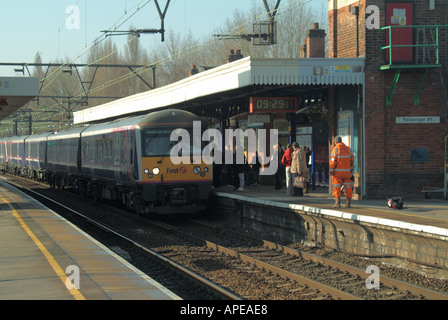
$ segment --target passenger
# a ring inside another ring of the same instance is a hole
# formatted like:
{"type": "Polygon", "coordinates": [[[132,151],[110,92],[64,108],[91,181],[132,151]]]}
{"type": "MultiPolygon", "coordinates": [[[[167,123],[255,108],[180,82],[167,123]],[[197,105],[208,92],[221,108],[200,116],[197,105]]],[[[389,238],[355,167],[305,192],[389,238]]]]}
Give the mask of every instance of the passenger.
{"type": "Polygon", "coordinates": [[[307,194],[310,186],[310,182],[312,177],[311,175],[312,163],[311,159],[312,157],[312,152],[309,146],[304,146],[303,149],[305,153],[306,157],[306,162],[308,170],[307,181],[307,186],[305,190],[303,191],[307,194]]]}
{"type": "MultiPolygon", "coordinates": [[[[304,150],[300,148],[300,145],[295,141],[292,145],[294,150],[292,156],[291,168],[292,178],[293,182],[297,177],[301,176],[305,178],[305,183],[308,183],[308,170],[306,162],[306,156],[304,150]]],[[[302,196],[304,192],[307,193],[307,188],[302,189],[293,187],[294,191],[292,195],[295,196],[302,196]]]]}
{"type": "Polygon", "coordinates": [[[344,187],[345,195],[346,199],[346,203],[345,207],[347,208],[351,207],[352,189],[352,184],[351,177],[353,173],[354,167],[354,155],[352,150],[342,142],[342,138],[338,136],[335,139],[335,143],[336,145],[332,151],[330,158],[329,169],[330,174],[332,177],[333,191],[333,195],[335,199],[335,203],[333,207],[337,208],[341,207],[340,201],[341,195],[341,188],[344,187]]]}
{"type": "Polygon", "coordinates": [[[258,151],[256,151],[254,157],[256,158],[251,160],[252,164],[254,161],[255,163],[251,165],[252,172],[253,176],[253,182],[252,186],[258,186],[259,184],[259,179],[261,164],[259,160],[258,153],[258,151]]]}
{"type": "Polygon", "coordinates": [[[234,173],[233,166],[234,168],[233,162],[231,163],[226,163],[226,156],[225,156],[228,151],[230,151],[230,145],[226,143],[225,148],[225,152],[223,152],[223,166],[222,175],[223,185],[227,187],[228,188],[233,188],[233,183],[234,179],[233,178],[234,173]]]}
{"type": "Polygon", "coordinates": [[[329,157],[328,150],[328,145],[324,144],[316,144],[315,151],[315,158],[314,158],[316,166],[315,173],[316,177],[316,181],[323,185],[327,184],[328,170],[329,165],[328,161],[329,157]]]}
{"type": "Polygon", "coordinates": [[[284,171],[284,167],[282,166],[281,162],[283,155],[282,145],[279,142],[278,145],[274,146],[274,150],[270,160],[272,165],[276,163],[277,163],[277,171],[274,175],[275,185],[274,189],[277,190],[281,189],[283,184],[282,179],[282,175],[283,175],[282,171],[284,171]]]}
{"type": "Polygon", "coordinates": [[[244,173],[245,171],[245,167],[247,162],[245,157],[244,154],[243,147],[240,145],[236,146],[234,146],[233,157],[234,180],[234,190],[240,191],[244,191],[245,181],[244,173]],[[241,152],[243,155],[243,163],[240,162],[238,156],[241,152]]]}
{"type": "MultiPolygon", "coordinates": [[[[223,174],[224,162],[222,163],[216,163],[214,160],[212,164],[213,168],[213,186],[217,188],[222,186],[223,184],[223,180],[222,178],[223,174]]],[[[219,152],[219,154],[217,153],[213,155],[216,156],[218,157],[221,156],[221,160],[223,158],[222,153],[223,152],[219,151],[214,150],[214,152],[219,152]]]]}
{"type": "Polygon", "coordinates": [[[284,152],[281,163],[282,161],[283,166],[285,166],[286,176],[286,194],[292,196],[293,194],[292,181],[291,170],[292,154],[293,150],[292,145],[288,143],[286,147],[286,151],[284,152]]]}

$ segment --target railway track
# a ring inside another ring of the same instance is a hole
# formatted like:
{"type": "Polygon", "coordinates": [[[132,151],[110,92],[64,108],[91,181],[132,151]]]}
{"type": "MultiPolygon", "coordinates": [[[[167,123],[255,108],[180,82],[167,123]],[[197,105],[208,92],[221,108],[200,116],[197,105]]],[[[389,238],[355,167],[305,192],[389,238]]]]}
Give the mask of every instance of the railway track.
{"type": "Polygon", "coordinates": [[[344,299],[364,299],[413,300],[427,299],[432,300],[448,300],[448,293],[439,292],[382,275],[380,279],[380,285],[378,289],[368,289],[365,282],[369,276],[363,269],[293,248],[288,247],[281,244],[261,239],[205,221],[190,220],[186,223],[180,224],[172,228],[184,229],[198,237],[199,233],[202,238],[213,239],[214,242],[206,241],[207,247],[220,251],[277,274],[281,277],[294,279],[315,287],[319,290],[326,291],[335,296],[344,299]]]}
{"type": "MultiPolygon", "coordinates": [[[[88,218],[98,224],[112,223],[113,227],[105,226],[114,232],[122,234],[136,247],[143,247],[153,255],[159,255],[162,259],[186,269],[211,283],[216,284],[224,291],[228,293],[227,297],[260,300],[271,299],[275,300],[298,299],[304,300],[355,299],[386,299],[390,300],[441,299],[448,299],[448,295],[381,275],[380,289],[368,290],[365,282],[368,276],[364,270],[280,244],[256,238],[247,234],[227,229],[209,222],[193,220],[184,220],[177,222],[173,219],[155,222],[145,220],[120,210],[89,202],[88,218]],[[118,231],[116,226],[121,226],[118,231]]],[[[38,192],[54,195],[63,191],[45,188],[43,185],[38,192]]],[[[206,298],[199,298],[215,300],[217,296],[211,296],[206,294],[206,298]]],[[[22,180],[17,177],[10,177],[9,180],[22,180]]],[[[28,179],[23,184],[31,184],[28,179]]],[[[149,276],[154,277],[150,270],[149,276]]],[[[186,294],[187,299],[192,299],[186,294]]],[[[180,286],[188,287],[188,284],[180,286]]]]}

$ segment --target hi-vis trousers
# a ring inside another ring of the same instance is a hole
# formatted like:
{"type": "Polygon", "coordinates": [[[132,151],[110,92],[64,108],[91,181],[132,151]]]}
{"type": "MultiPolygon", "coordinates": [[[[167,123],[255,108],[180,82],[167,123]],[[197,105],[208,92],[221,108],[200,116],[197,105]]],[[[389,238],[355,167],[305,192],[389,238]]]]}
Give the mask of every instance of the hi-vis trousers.
{"type": "Polygon", "coordinates": [[[348,200],[352,198],[352,182],[350,178],[343,178],[332,176],[333,194],[334,198],[340,198],[342,193],[341,188],[344,187],[345,196],[348,200]]]}

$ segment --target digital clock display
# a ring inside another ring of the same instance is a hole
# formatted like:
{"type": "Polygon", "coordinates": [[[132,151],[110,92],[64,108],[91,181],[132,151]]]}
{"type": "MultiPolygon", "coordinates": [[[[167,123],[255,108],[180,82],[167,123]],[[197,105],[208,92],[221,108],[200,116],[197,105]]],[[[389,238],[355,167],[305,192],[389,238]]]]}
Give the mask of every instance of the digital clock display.
{"type": "Polygon", "coordinates": [[[263,113],[284,112],[297,112],[297,98],[291,97],[250,97],[250,113],[263,113]]]}

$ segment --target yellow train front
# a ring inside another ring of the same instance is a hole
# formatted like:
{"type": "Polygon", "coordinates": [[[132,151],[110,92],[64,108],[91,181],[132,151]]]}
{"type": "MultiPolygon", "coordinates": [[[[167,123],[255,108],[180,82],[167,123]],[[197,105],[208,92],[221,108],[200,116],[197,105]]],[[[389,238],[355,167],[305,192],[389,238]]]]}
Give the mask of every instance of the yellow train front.
{"type": "MultiPolygon", "coordinates": [[[[172,161],[171,150],[179,142],[171,140],[173,131],[182,130],[194,140],[193,125],[201,122],[201,118],[187,111],[173,110],[153,112],[145,116],[121,120],[113,123],[92,126],[81,133],[81,147],[82,187],[89,194],[102,198],[122,201],[126,206],[140,214],[148,213],[163,214],[176,214],[197,213],[205,210],[211,188],[212,180],[211,166],[202,162],[197,164],[191,162],[176,164],[172,161]]],[[[193,151],[193,141],[188,147],[193,151]]]]}
{"type": "Polygon", "coordinates": [[[144,200],[151,205],[150,210],[160,214],[169,213],[187,213],[200,211],[205,209],[205,205],[208,199],[212,182],[211,166],[202,161],[201,154],[202,149],[193,147],[193,140],[199,138],[194,136],[193,129],[193,122],[200,123],[200,118],[188,112],[177,110],[168,110],[158,114],[157,119],[153,118],[150,122],[139,124],[142,138],[142,149],[141,166],[142,182],[145,193],[144,200]],[[188,133],[187,147],[189,156],[184,157],[186,163],[178,163],[171,157],[180,155],[171,153],[174,146],[187,141],[171,141],[177,129],[188,133]],[[193,157],[198,155],[201,162],[197,164],[192,163],[193,157]]]}

